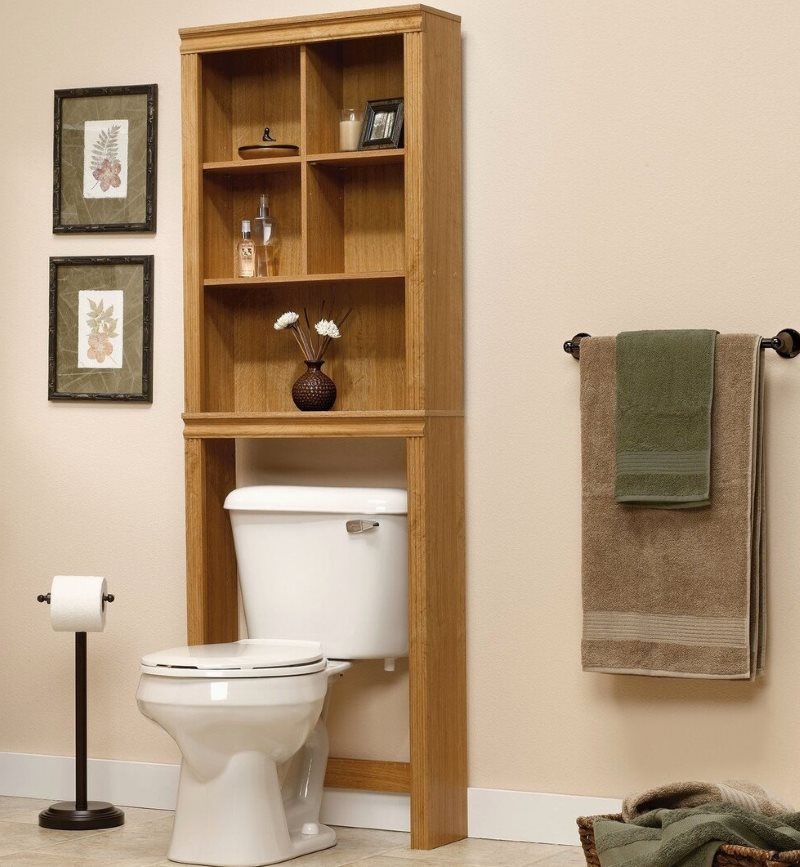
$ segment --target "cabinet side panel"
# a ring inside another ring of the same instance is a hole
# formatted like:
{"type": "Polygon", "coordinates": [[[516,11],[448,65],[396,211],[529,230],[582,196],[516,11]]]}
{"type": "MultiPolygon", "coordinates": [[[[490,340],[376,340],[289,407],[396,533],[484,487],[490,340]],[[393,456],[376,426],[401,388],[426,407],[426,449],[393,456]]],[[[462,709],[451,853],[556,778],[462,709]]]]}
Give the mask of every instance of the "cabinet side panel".
{"type": "Polygon", "coordinates": [[[422,33],[407,33],[404,38],[404,99],[405,107],[404,138],[406,151],[404,181],[405,208],[404,221],[406,292],[406,352],[407,374],[407,404],[410,409],[424,408],[425,380],[425,350],[424,339],[425,329],[423,251],[423,108],[423,62],[422,33]]]}
{"type": "Polygon", "coordinates": [[[464,550],[464,480],[463,419],[456,417],[427,418],[424,438],[407,439],[409,506],[409,540],[410,644],[409,665],[411,764],[411,823],[413,848],[431,849],[467,836],[465,579],[464,550]]]}
{"type": "Polygon", "coordinates": [[[425,409],[463,409],[463,265],[461,67],[461,40],[458,22],[435,15],[425,15],[425,32],[421,35],[423,48],[423,102],[426,121],[423,131],[423,190],[424,212],[423,260],[425,295],[425,409]]]}
{"type": "Polygon", "coordinates": [[[227,513],[223,507],[225,497],[235,486],[235,440],[192,439],[185,442],[186,472],[187,619],[188,643],[195,644],[233,641],[238,638],[237,576],[232,536],[227,513]]]}
{"type": "Polygon", "coordinates": [[[202,229],[202,181],[199,150],[199,123],[201,108],[201,75],[198,55],[188,54],[181,57],[182,92],[183,156],[183,192],[184,338],[185,407],[187,411],[198,411],[202,409],[203,384],[199,360],[203,355],[202,323],[203,313],[202,278],[202,229]]]}

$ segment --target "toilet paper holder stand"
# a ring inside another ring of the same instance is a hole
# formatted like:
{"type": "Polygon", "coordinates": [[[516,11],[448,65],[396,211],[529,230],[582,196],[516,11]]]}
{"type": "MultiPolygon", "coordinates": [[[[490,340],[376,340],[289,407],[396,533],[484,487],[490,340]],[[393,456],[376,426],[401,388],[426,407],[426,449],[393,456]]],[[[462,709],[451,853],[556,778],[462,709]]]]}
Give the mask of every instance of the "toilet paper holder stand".
{"type": "MultiPolygon", "coordinates": [[[[39,825],[44,828],[62,830],[91,830],[115,827],[124,824],[124,811],[107,802],[89,801],[87,790],[87,677],[86,632],[75,632],[75,742],[76,746],[75,769],[75,800],[54,803],[39,814],[39,825]]],[[[52,596],[48,593],[37,595],[37,602],[50,604],[52,596]]],[[[103,594],[103,605],[114,601],[114,594],[103,594]]]]}

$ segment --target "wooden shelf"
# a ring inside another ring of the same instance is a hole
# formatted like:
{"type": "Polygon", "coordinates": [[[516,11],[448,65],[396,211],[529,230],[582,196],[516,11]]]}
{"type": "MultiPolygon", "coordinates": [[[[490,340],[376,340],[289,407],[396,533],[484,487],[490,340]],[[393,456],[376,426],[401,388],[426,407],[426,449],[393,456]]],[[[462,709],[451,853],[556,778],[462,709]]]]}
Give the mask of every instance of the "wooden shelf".
{"type": "Polygon", "coordinates": [[[353,167],[371,165],[403,164],[405,153],[404,148],[394,149],[343,152],[339,152],[310,155],[306,158],[309,165],[315,165],[337,167],[353,167]]]}
{"type": "Polygon", "coordinates": [[[245,160],[243,159],[215,161],[202,163],[203,172],[209,174],[219,174],[223,175],[240,174],[244,175],[255,174],[265,174],[295,172],[299,172],[304,158],[298,156],[245,160]]]}
{"type": "Polygon", "coordinates": [[[313,154],[306,157],[299,156],[259,159],[239,159],[204,162],[202,166],[203,172],[207,174],[234,175],[257,175],[277,173],[299,172],[304,161],[311,165],[327,166],[340,168],[379,165],[403,164],[405,152],[404,148],[313,154]]]}
{"type": "Polygon", "coordinates": [[[290,286],[295,285],[299,287],[310,284],[333,284],[404,280],[404,271],[382,271],[377,272],[317,274],[293,275],[284,275],[273,277],[235,278],[208,278],[204,280],[204,286],[209,287],[235,288],[248,287],[290,286]]]}
{"type": "MultiPolygon", "coordinates": [[[[441,416],[414,410],[385,410],[379,411],[280,412],[262,413],[185,413],[183,417],[185,424],[185,438],[240,438],[244,437],[267,438],[344,437],[393,437],[397,438],[418,437],[424,434],[426,418],[441,416]]],[[[463,414],[456,411],[455,416],[463,414]]]]}

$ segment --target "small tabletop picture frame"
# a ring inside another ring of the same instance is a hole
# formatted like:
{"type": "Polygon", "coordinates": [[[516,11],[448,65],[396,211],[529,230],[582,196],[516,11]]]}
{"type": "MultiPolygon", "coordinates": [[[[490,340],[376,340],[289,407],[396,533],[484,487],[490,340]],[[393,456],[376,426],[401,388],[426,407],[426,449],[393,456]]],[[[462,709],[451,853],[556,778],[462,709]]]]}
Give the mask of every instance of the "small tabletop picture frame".
{"type": "Polygon", "coordinates": [[[400,148],[403,136],[404,102],[403,97],[379,100],[368,100],[366,104],[358,149],[363,150],[393,148],[400,148]]]}
{"type": "Polygon", "coordinates": [[[157,84],[127,86],[55,90],[54,106],[53,233],[135,232],[154,232],[156,223],[156,140],[157,84]]]}
{"type": "Polygon", "coordinates": [[[153,277],[154,256],[82,257],[50,257],[49,359],[48,376],[48,400],[152,401],[153,277]]]}

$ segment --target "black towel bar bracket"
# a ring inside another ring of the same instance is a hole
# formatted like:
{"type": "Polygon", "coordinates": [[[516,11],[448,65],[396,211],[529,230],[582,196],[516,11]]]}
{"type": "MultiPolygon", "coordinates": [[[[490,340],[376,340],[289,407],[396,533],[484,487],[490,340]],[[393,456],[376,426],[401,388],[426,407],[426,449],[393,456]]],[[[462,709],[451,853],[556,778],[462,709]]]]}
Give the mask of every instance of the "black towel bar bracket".
{"type": "MultiPolygon", "coordinates": [[[[784,328],[774,337],[761,339],[761,349],[774,349],[779,356],[789,359],[794,358],[800,354],[800,332],[791,328],[784,328]]],[[[576,360],[580,360],[580,345],[582,340],[592,336],[586,333],[578,333],[570,340],[566,341],[563,345],[564,352],[572,355],[576,360]]]]}

